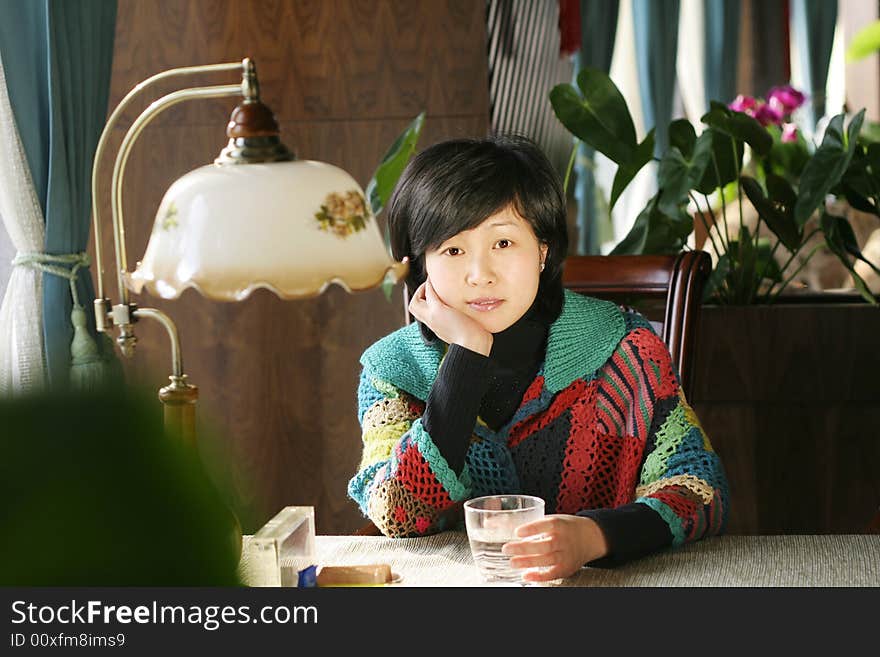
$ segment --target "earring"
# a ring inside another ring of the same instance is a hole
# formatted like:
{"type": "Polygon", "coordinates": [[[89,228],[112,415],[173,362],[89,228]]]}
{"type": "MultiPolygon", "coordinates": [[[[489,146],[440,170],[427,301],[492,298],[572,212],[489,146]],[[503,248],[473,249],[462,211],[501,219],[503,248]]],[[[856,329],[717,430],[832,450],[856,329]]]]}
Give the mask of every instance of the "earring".
{"type": "Polygon", "coordinates": [[[543,262],[541,262],[540,267],[540,271],[543,272],[545,268],[545,263],[543,262]]]}

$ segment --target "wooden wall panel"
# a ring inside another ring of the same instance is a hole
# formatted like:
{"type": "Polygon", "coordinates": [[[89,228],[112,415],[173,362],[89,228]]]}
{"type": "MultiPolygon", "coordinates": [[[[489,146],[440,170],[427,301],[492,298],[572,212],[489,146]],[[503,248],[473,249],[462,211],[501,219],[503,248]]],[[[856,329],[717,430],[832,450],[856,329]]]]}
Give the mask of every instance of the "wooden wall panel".
{"type": "MultiPolygon", "coordinates": [[[[486,135],[488,128],[488,101],[485,8],[483,3],[451,0],[433,2],[314,0],[191,0],[119,0],[110,109],[138,82],[167,68],[254,58],[264,101],[273,109],[282,129],[282,139],[303,159],[316,159],[342,166],[365,186],[381,156],[399,132],[423,109],[427,116],[420,147],[451,137],[486,135]]],[[[333,287],[319,299],[287,303],[262,290],[240,304],[209,302],[190,290],[172,303],[141,295],[135,302],[166,311],[179,326],[185,369],[199,389],[200,450],[215,479],[228,496],[246,531],[254,531],[285,504],[314,504],[319,533],[346,533],[364,522],[345,490],[360,458],[360,438],[356,417],[357,358],[366,346],[403,323],[400,287],[389,304],[379,290],[353,295],[333,287]]],[[[142,255],[161,196],[173,180],[193,168],[211,161],[225,144],[224,128],[235,99],[185,103],[168,111],[149,126],[131,155],[124,198],[129,267],[142,255]]],[[[167,338],[157,326],[137,325],[138,351],[125,365],[130,382],[152,388],[164,385],[171,366],[167,338]]],[[[149,101],[178,87],[164,82],[153,97],[130,109],[113,135],[113,146],[120,144],[124,130],[149,101]]],[[[101,202],[106,217],[104,239],[105,271],[113,273],[108,194],[101,202]]],[[[215,74],[188,83],[230,83],[236,78],[215,74]]],[[[109,297],[116,300],[115,280],[105,277],[109,297]]],[[[110,166],[103,167],[103,178],[109,181],[110,166]]]]}

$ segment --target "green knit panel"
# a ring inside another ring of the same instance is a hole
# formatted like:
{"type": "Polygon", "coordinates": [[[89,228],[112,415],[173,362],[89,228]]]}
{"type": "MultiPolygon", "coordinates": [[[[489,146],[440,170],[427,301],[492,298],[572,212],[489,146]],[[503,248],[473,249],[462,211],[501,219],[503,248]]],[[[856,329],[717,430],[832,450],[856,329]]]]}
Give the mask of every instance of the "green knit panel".
{"type": "Polygon", "coordinates": [[[553,394],[567,387],[574,380],[580,378],[589,379],[611,356],[626,333],[626,323],[622,312],[616,304],[565,290],[563,310],[558,319],[551,326],[549,330],[545,369],[545,386],[553,394]],[[579,344],[582,348],[571,348],[579,344]]]}
{"type": "Polygon", "coordinates": [[[460,501],[468,498],[470,494],[469,477],[464,477],[459,478],[449,466],[446,460],[442,455],[428,433],[423,427],[419,420],[412,425],[411,436],[413,442],[418,448],[422,456],[426,459],[437,479],[446,490],[453,501],[460,501]]]}
{"type": "Polygon", "coordinates": [[[426,344],[422,338],[418,323],[414,322],[382,338],[367,349],[361,357],[360,361],[363,366],[368,367],[373,375],[411,394],[420,400],[425,400],[437,375],[437,371],[445,350],[444,345],[438,341],[430,345],[426,344]]]}
{"type": "Polygon", "coordinates": [[[643,466],[639,484],[644,485],[658,480],[664,477],[667,470],[668,459],[678,450],[689,430],[694,426],[687,419],[683,406],[679,403],[669,414],[663,424],[656,432],[655,441],[656,447],[647,457],[643,466]]]}

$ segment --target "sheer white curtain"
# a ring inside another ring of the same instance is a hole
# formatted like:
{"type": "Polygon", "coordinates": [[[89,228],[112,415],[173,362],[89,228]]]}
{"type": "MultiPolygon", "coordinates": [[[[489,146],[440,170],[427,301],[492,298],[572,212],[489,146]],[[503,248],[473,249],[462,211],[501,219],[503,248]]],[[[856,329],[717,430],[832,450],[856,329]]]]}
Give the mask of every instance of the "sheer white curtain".
{"type": "MultiPolygon", "coordinates": [[[[635,53],[635,38],[631,0],[620,0],[618,22],[610,75],[624,97],[632,117],[637,137],[640,142],[647,132],[641,107],[641,98],[635,53]]],[[[600,242],[600,253],[607,254],[629,233],[638,215],[656,191],[656,166],[650,162],[636,176],[619,198],[611,214],[612,234],[600,242]]],[[[602,194],[607,202],[618,166],[598,152],[595,159],[595,176],[598,194],[602,194]]]]}
{"type": "Polygon", "coordinates": [[[685,116],[694,126],[698,134],[705,128],[699,119],[709,110],[705,99],[704,62],[705,49],[703,0],[681,0],[680,8],[678,50],[676,66],[678,82],[678,89],[684,109],[685,116]]]}
{"type": "MultiPolygon", "coordinates": [[[[24,393],[42,388],[45,380],[42,328],[42,272],[27,266],[15,266],[12,270],[0,310],[0,395],[24,393]]],[[[34,190],[26,157],[21,143],[8,96],[3,64],[0,60],[0,162],[4,163],[0,169],[0,216],[17,254],[38,253],[43,251],[44,235],[42,211],[34,190]]]]}

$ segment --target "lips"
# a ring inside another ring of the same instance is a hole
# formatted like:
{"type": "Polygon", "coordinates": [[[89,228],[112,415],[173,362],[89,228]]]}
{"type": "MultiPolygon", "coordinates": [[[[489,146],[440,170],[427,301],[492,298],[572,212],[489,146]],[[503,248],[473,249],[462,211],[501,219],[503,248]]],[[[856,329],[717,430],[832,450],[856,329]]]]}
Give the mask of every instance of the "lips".
{"type": "Polygon", "coordinates": [[[467,302],[468,307],[480,312],[488,312],[497,308],[504,303],[504,299],[492,298],[479,298],[467,302]]]}

